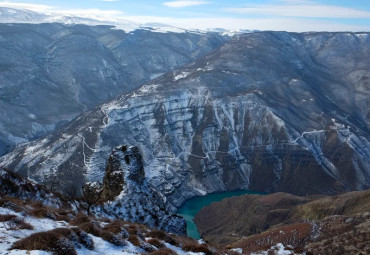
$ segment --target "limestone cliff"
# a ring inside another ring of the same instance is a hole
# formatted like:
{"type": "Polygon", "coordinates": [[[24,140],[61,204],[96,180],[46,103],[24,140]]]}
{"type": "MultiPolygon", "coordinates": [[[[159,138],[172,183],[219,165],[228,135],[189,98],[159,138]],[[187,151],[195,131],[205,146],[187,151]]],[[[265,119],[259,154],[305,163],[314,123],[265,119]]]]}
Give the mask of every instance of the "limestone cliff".
{"type": "Polygon", "coordinates": [[[186,224],[184,219],[174,214],[176,209],[171,206],[166,204],[166,198],[158,191],[151,186],[145,179],[145,173],[140,150],[134,146],[131,147],[121,146],[114,148],[108,160],[102,188],[100,201],[103,202],[103,206],[98,205],[93,207],[91,211],[98,215],[114,216],[125,220],[142,223],[152,227],[161,229],[168,232],[185,235],[186,233],[186,224]]]}

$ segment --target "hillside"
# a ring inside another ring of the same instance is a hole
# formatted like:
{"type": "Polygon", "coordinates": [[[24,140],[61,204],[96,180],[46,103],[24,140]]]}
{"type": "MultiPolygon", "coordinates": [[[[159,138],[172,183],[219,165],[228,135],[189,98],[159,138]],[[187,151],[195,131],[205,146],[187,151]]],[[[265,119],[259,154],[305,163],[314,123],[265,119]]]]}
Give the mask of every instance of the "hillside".
{"type": "MultiPolygon", "coordinates": [[[[213,50],[223,44],[228,39],[216,33],[178,33],[156,32],[149,29],[140,29],[128,32],[107,25],[93,26],[77,24],[50,23],[36,24],[22,24],[0,24],[0,108],[7,110],[0,113],[0,156],[12,150],[15,145],[39,138],[64,125],[83,112],[91,109],[123,93],[129,92],[146,82],[176,68],[184,65],[213,50]]],[[[23,16],[31,15],[30,20],[35,14],[27,11],[23,16]]],[[[17,11],[14,20],[22,11],[17,11]]],[[[0,15],[0,21],[6,17],[0,15]]]]}
{"type": "Polygon", "coordinates": [[[370,251],[370,190],[356,192],[351,192],[332,197],[327,196],[315,197],[299,197],[284,193],[275,193],[264,196],[260,195],[250,195],[228,198],[204,208],[196,215],[195,222],[204,240],[216,245],[243,249],[243,253],[256,252],[281,243],[286,247],[290,247],[296,252],[311,252],[315,254],[365,254],[370,251]]]}
{"type": "MultiPolygon", "coordinates": [[[[19,176],[0,167],[0,254],[47,254],[62,255],[85,254],[95,255],[102,254],[147,254],[160,255],[166,254],[170,255],[203,254],[228,254],[222,249],[216,249],[192,239],[182,236],[152,228],[136,222],[122,220],[122,215],[116,217],[107,213],[104,217],[93,214],[87,215],[86,202],[81,200],[75,201],[52,192],[40,185],[24,180],[19,176]]],[[[109,204],[104,207],[108,210],[109,204]]],[[[165,220],[162,214],[161,220],[165,220]]]]}

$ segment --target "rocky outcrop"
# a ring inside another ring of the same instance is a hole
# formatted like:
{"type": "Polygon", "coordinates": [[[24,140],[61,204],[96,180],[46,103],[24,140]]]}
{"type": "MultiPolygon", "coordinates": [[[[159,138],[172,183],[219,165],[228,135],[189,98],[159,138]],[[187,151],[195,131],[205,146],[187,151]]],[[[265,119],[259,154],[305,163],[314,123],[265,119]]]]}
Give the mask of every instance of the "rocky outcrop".
{"type": "Polygon", "coordinates": [[[176,209],[170,205],[166,204],[166,198],[158,191],[151,186],[145,179],[144,167],[142,161],[142,157],[138,147],[132,146],[133,147],[119,146],[114,149],[109,157],[102,187],[100,201],[104,203],[102,207],[100,205],[92,208],[91,211],[98,215],[114,216],[125,220],[142,223],[152,227],[161,229],[167,232],[183,235],[186,235],[186,224],[184,219],[174,214],[176,209]]]}
{"type": "Polygon", "coordinates": [[[113,148],[121,144],[131,144],[140,147],[147,181],[164,195],[169,203],[179,207],[189,197],[219,191],[241,189],[250,189],[268,192],[281,191],[302,195],[317,193],[332,194],[349,190],[365,189],[370,187],[370,127],[367,118],[370,92],[366,77],[370,77],[370,38],[367,33],[306,33],[262,32],[236,36],[222,47],[186,67],[164,75],[134,91],[105,104],[95,110],[82,115],[69,125],[44,139],[17,148],[13,153],[1,158],[2,164],[20,173],[46,183],[51,169],[61,176],[61,190],[68,190],[64,184],[69,182],[62,173],[80,174],[75,182],[96,181],[103,179],[106,162],[113,148]]]}

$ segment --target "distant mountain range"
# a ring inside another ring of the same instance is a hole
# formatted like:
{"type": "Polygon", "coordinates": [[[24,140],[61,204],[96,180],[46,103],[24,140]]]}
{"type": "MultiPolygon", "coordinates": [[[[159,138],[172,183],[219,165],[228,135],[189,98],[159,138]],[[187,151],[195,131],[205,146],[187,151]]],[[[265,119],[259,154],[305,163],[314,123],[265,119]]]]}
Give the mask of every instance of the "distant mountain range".
{"type": "Polygon", "coordinates": [[[123,18],[117,17],[98,16],[96,15],[81,16],[60,12],[39,12],[23,9],[19,9],[4,7],[0,7],[0,23],[27,23],[31,24],[52,23],[59,23],[68,25],[79,24],[95,26],[98,25],[108,25],[113,26],[117,29],[123,30],[126,32],[131,32],[139,29],[142,30],[149,30],[155,32],[164,33],[168,32],[185,33],[189,32],[194,33],[200,33],[215,32],[226,35],[230,35],[249,32],[248,30],[231,31],[219,28],[210,28],[206,30],[192,29],[191,30],[173,26],[169,24],[165,24],[156,22],[144,23],[139,23],[127,20],[123,18]]]}
{"type": "MultiPolygon", "coordinates": [[[[0,155],[10,151],[18,144],[43,136],[58,127],[66,123],[81,113],[121,94],[129,92],[146,82],[167,72],[190,62],[222,45],[229,38],[216,33],[164,33],[154,32],[149,29],[127,33],[112,26],[105,26],[69,25],[58,23],[34,24],[0,24],[0,108],[7,110],[0,113],[0,155]]],[[[28,20],[37,20],[38,14],[27,11],[10,12],[11,9],[0,8],[1,13],[0,19],[12,21],[11,17],[22,17],[17,21],[28,20]]]]}
{"type": "Polygon", "coordinates": [[[369,33],[308,33],[259,32],[235,36],[216,50],[186,66],[161,76],[129,94],[124,94],[116,99],[80,116],[63,128],[37,141],[19,147],[1,159],[3,165],[37,181],[47,183],[53,172],[59,176],[61,190],[69,191],[64,178],[73,179],[77,186],[86,181],[101,180],[108,157],[114,147],[122,144],[138,146],[142,151],[147,177],[150,183],[159,190],[177,207],[192,196],[224,190],[251,189],[268,192],[283,191],[296,194],[335,193],[344,191],[370,188],[370,84],[370,44],[369,33]]]}

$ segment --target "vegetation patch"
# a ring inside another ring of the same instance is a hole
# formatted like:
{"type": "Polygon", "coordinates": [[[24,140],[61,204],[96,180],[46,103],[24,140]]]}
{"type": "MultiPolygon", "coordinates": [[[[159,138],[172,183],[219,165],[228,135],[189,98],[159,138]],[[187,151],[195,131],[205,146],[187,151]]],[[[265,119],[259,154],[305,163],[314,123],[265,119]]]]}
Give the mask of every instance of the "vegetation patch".
{"type": "Polygon", "coordinates": [[[4,222],[9,221],[16,218],[17,216],[15,215],[7,214],[3,215],[5,214],[0,214],[0,222],[4,222]]]}
{"type": "Polygon", "coordinates": [[[165,246],[163,242],[156,238],[152,238],[148,240],[147,239],[147,243],[148,243],[153,246],[160,249],[163,248],[165,248],[165,246]]]}
{"type": "Polygon", "coordinates": [[[195,243],[188,243],[184,245],[183,245],[182,249],[185,251],[191,252],[202,253],[206,254],[207,255],[211,255],[213,254],[205,244],[200,244],[193,242],[195,243]]]}
{"type": "Polygon", "coordinates": [[[86,215],[82,213],[79,213],[76,217],[71,220],[70,220],[69,224],[71,225],[78,226],[84,223],[86,223],[90,222],[90,218],[86,215]]]}
{"type": "Polygon", "coordinates": [[[8,230],[20,230],[24,229],[29,230],[33,230],[34,228],[32,225],[24,221],[23,219],[16,217],[17,218],[12,218],[12,219],[7,221],[3,223],[5,228],[8,230]]]}
{"type": "Polygon", "coordinates": [[[139,247],[140,247],[141,243],[141,242],[137,235],[130,235],[128,239],[128,241],[134,245],[134,246],[139,247]]]}
{"type": "Polygon", "coordinates": [[[148,253],[150,254],[153,255],[176,255],[178,254],[174,251],[168,248],[163,248],[158,250],[148,253]]]}
{"type": "Polygon", "coordinates": [[[40,250],[52,252],[55,255],[77,255],[77,253],[72,242],[65,237],[59,233],[52,231],[43,232],[35,233],[14,243],[11,249],[30,250],[40,250]]]}

